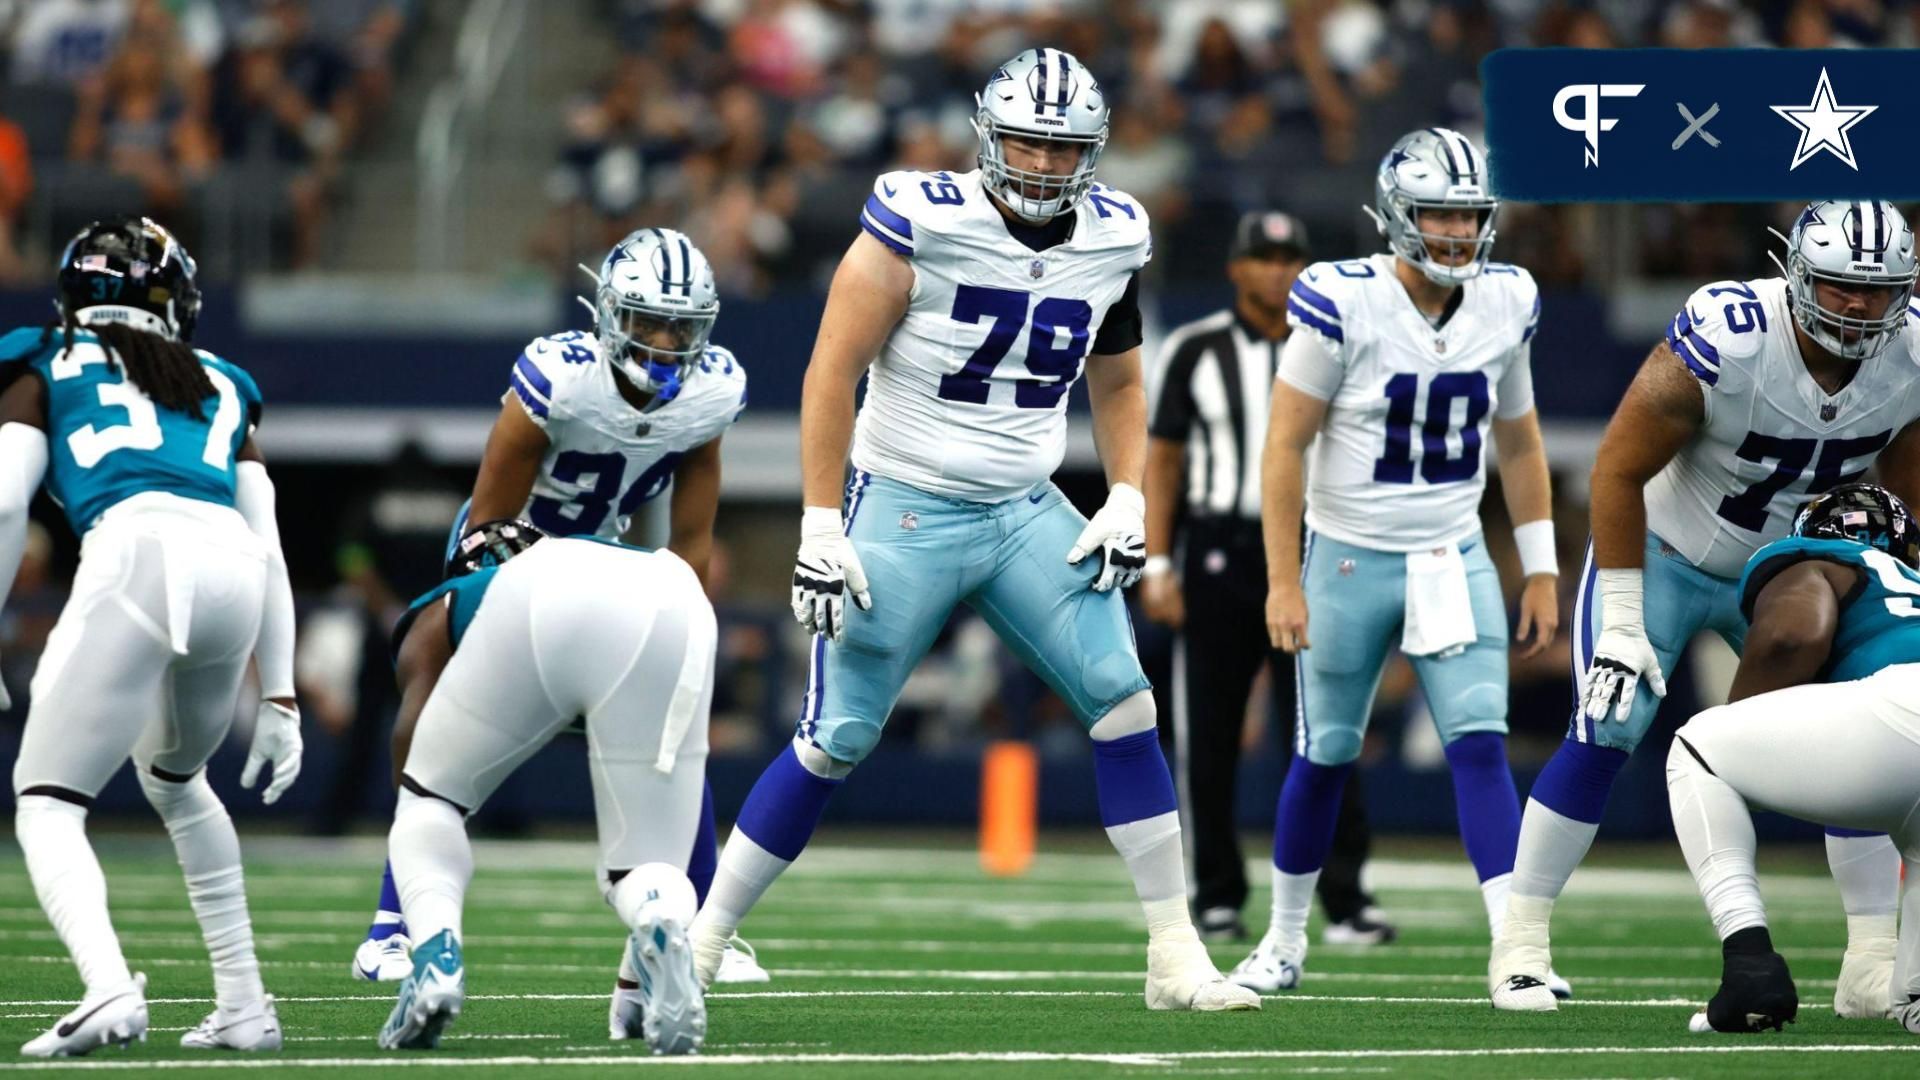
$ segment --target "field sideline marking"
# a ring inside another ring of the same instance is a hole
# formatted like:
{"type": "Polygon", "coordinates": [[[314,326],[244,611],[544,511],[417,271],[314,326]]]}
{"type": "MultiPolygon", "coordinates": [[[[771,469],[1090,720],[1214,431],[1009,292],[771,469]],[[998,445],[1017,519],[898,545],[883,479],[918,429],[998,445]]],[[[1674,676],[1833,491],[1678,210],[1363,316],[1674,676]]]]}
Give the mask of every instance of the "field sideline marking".
{"type": "Polygon", "coordinates": [[[1103,1053],[1026,1051],[929,1053],[725,1054],[652,1058],[635,1055],[604,1055],[571,1057],[510,1056],[485,1058],[451,1056],[438,1058],[390,1055],[349,1058],[213,1058],[115,1062],[111,1061],[0,1063],[0,1071],[74,1070],[449,1067],[453,1068],[653,1065],[690,1067],[784,1064],[1090,1063],[1116,1065],[1156,1066],[1188,1061],[1242,1061],[1490,1058],[1672,1054],[1861,1053],[1909,1053],[1920,1051],[1920,1045],[1886,1044],[1778,1044],[1729,1043],[1717,1045],[1681,1045],[1661,1047],[1541,1047],[1311,1050],[1236,1050],[1103,1053]]]}

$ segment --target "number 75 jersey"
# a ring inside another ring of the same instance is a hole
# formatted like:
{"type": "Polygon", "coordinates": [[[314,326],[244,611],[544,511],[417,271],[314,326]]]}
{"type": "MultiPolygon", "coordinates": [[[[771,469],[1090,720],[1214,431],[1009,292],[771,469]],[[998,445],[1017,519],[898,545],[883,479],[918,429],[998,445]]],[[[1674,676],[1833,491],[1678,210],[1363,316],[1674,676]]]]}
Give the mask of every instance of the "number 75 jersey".
{"type": "Polygon", "coordinates": [[[861,214],[861,228],[911,263],[915,277],[907,312],[892,330],[869,371],[866,396],[857,418],[851,459],[856,467],[949,498],[991,503],[1019,497],[1053,473],[1064,457],[1067,397],[1107,314],[1152,255],[1147,213],[1129,197],[1098,184],[1075,209],[1070,237],[1044,251],[1034,251],[1012,237],[975,171],[959,174],[900,171],[881,175],[861,214]]]}
{"type": "Polygon", "coordinates": [[[1851,382],[1830,396],[1812,379],[1799,352],[1785,279],[1771,278],[1743,282],[1723,281],[1697,289],[1669,325],[1665,343],[1693,375],[1704,398],[1705,424],[1645,489],[1648,529],[1703,572],[1735,579],[1753,552],[1788,532],[1794,510],[1811,495],[1860,476],[1903,427],[1920,415],[1920,365],[1913,354],[1916,315],[1881,354],[1861,363],[1851,382]]]}

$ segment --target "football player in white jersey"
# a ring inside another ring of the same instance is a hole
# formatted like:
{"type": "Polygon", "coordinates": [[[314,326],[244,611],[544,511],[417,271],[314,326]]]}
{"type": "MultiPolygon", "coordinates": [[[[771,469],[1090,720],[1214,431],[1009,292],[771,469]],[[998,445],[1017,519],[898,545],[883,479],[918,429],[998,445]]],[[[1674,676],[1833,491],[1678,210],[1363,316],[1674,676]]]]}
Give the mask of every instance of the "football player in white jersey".
{"type": "MultiPolygon", "coordinates": [[[[1910,308],[1916,269],[1913,233],[1898,211],[1883,201],[1813,202],[1787,235],[1782,277],[1713,283],[1693,293],[1638,372],[1603,437],[1591,478],[1592,534],[1572,634],[1577,705],[1566,740],[1537,779],[1526,804],[1506,926],[1489,961],[1492,999],[1500,1009],[1548,1010],[1555,1004],[1539,983],[1550,963],[1548,931],[1552,905],[1593,841],[1612,781],[1652,723],[1665,678],[1694,634],[1711,628],[1739,652],[1746,632],[1736,582],[1752,552],[1786,534],[1796,504],[1860,475],[1877,461],[1883,484],[1911,504],[1920,489],[1920,375],[1910,308]]],[[[1886,1017],[1900,858],[1885,836],[1829,831],[1828,853],[1848,916],[1849,944],[1834,998],[1837,1014],[1886,1017]]]]}
{"type": "Polygon", "coordinates": [[[1306,924],[1316,882],[1329,850],[1343,787],[1358,755],[1387,650],[1395,644],[1411,659],[1440,733],[1453,778],[1462,839],[1480,882],[1492,930],[1500,926],[1519,827],[1519,803],[1505,753],[1509,630],[1498,574],[1486,550],[1478,510],[1486,480],[1483,444],[1490,430],[1525,575],[1517,632],[1537,653],[1557,632],[1556,564],[1548,470],[1533,400],[1529,352],[1541,309],[1534,280],[1520,267],[1490,262],[1498,204],[1488,190],[1483,154],[1456,131],[1430,127],[1402,137],[1381,161],[1372,213],[1392,252],[1307,268],[1288,299],[1292,333],[1280,359],[1263,462],[1263,529],[1268,555],[1268,628],[1275,647],[1297,654],[1296,745],[1276,810],[1272,924],[1260,944],[1231,974],[1239,984],[1264,991],[1297,987],[1307,949],[1306,924]]]}
{"type": "MultiPolygon", "coordinates": [[[[611,249],[597,272],[582,266],[596,283],[595,299],[581,302],[594,312],[595,332],[568,331],[537,339],[517,358],[483,457],[472,498],[453,526],[448,557],[474,524],[524,517],[550,536],[622,537],[640,506],[672,487],[668,546],[705,580],[719,495],[721,439],[747,402],[746,372],[729,351],[709,341],[720,304],[710,264],[685,235],[671,229],[650,228],[634,231],[611,249]]],[[[403,979],[412,969],[409,931],[401,916],[389,866],[374,919],[351,967],[358,979],[403,979]]],[[[688,871],[703,899],[716,857],[710,790],[688,871]]],[[[728,955],[729,981],[766,981],[767,975],[744,949],[728,955]]],[[[394,734],[395,770],[406,760],[411,725],[399,725],[394,734]]]]}
{"type": "Polygon", "coordinates": [[[1147,215],[1135,200],[1092,180],[1107,134],[1108,107],[1093,76],[1069,53],[1038,47],[1007,61],[978,97],[979,170],[962,174],[893,172],[879,176],[832,285],[805,384],[801,425],[805,507],[792,594],[795,617],[817,635],[797,737],[769,766],[744,804],[692,937],[703,980],[712,978],[723,944],[759,897],[804,848],[832,792],[874,747],[903,683],[958,604],[970,605],[1069,705],[1093,738],[1102,821],[1130,870],[1149,925],[1147,1005],[1155,1009],[1257,1009],[1258,997],[1221,979],[1191,926],[1173,782],[1156,737],[1154,709],[1119,589],[1137,580],[1143,567],[1145,418],[1136,276],[1152,254],[1147,215]],[[1096,442],[1111,487],[1107,502],[1089,523],[1048,479],[1064,455],[1067,394],[1085,368],[1096,442]],[[850,441],[854,471],[843,510],[839,500],[850,441]],[[855,392],[864,373],[868,391],[855,419],[855,392]]]}

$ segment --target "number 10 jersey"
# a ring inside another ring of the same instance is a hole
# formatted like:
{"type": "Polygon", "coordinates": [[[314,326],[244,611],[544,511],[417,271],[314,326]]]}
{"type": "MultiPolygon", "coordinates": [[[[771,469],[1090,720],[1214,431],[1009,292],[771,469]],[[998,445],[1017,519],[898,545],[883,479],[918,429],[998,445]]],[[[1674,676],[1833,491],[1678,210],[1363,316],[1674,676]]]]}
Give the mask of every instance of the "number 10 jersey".
{"type": "MultiPolygon", "coordinates": [[[[1379,254],[1363,259],[1310,265],[1297,280],[1287,304],[1292,332],[1313,334],[1341,373],[1308,461],[1307,527],[1345,543],[1377,551],[1412,552],[1457,544],[1480,532],[1479,507],[1485,486],[1484,445],[1491,418],[1512,419],[1531,411],[1530,345],[1539,317],[1538,290],[1530,274],[1517,266],[1490,262],[1482,274],[1463,285],[1457,310],[1437,329],[1416,307],[1394,273],[1395,255],[1379,254]]],[[[1281,378],[1318,398],[1326,395],[1290,376],[1283,358],[1281,378]]]]}
{"type": "Polygon", "coordinates": [[[879,177],[861,215],[861,228],[911,264],[915,275],[907,312],[894,327],[869,370],[866,396],[857,418],[851,457],[855,467],[948,498],[993,504],[1023,495],[1055,471],[1065,455],[1067,397],[1107,314],[1152,255],[1147,213],[1128,196],[1099,184],[1075,209],[1072,231],[1065,241],[1039,252],[1014,239],[975,171],[959,174],[897,171],[879,177]]]}
{"type": "Polygon", "coordinates": [[[1745,282],[1721,281],[1695,291],[1667,328],[1666,344],[1696,379],[1704,398],[1705,424],[1648,485],[1645,494],[1648,529],[1700,570],[1724,578],[1738,578],[1748,558],[1760,547],[1788,533],[1793,513],[1809,496],[1860,476],[1904,426],[1920,415],[1920,366],[1913,353],[1915,315],[1882,353],[1861,363],[1851,382],[1830,396],[1813,380],[1800,354],[1785,279],[1771,278],[1745,282]]]}

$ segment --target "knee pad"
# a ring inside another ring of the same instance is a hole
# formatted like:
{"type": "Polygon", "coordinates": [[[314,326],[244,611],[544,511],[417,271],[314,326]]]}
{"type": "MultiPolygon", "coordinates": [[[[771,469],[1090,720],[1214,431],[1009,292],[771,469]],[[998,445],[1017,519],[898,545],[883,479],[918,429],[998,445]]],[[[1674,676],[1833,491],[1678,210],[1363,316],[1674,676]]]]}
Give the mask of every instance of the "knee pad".
{"type": "Polygon", "coordinates": [[[201,770],[184,780],[164,778],[155,774],[151,767],[136,767],[136,773],[146,798],[170,829],[189,826],[216,815],[225,813],[224,806],[207,781],[205,771],[201,770]]]}
{"type": "Polygon", "coordinates": [[[1459,694],[1453,703],[1453,716],[1448,718],[1470,723],[1492,720],[1505,721],[1508,704],[1508,694],[1505,686],[1489,682],[1483,682],[1472,685],[1459,694]]]}
{"type": "Polygon", "coordinates": [[[1323,729],[1312,732],[1306,758],[1314,764],[1331,767],[1347,765],[1359,758],[1363,745],[1364,737],[1360,731],[1339,728],[1323,729]]]}
{"type": "Polygon", "coordinates": [[[1157,723],[1157,715],[1151,691],[1141,690],[1119,702],[1089,728],[1089,736],[1097,741],[1109,741],[1131,735],[1154,730],[1157,723]]]}
{"type": "MultiPolygon", "coordinates": [[[[839,781],[848,776],[858,762],[842,760],[802,738],[796,737],[793,744],[796,757],[807,771],[824,780],[839,781]]],[[[870,742],[859,756],[863,758],[872,746],[870,742]]]]}

